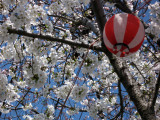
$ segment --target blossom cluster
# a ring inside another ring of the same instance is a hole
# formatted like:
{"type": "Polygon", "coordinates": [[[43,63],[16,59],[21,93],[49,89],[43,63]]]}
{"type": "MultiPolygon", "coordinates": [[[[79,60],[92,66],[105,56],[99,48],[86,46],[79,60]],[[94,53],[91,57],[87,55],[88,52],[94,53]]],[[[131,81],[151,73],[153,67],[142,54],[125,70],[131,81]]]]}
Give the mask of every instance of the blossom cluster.
{"type": "Polygon", "coordinates": [[[17,91],[17,88],[15,87],[11,84],[9,83],[8,85],[8,81],[7,78],[5,74],[0,74],[0,80],[1,84],[0,87],[1,85],[0,90],[0,101],[8,100],[6,101],[11,102],[13,102],[17,100],[20,96],[18,95],[16,91],[17,91]]]}
{"type": "Polygon", "coordinates": [[[43,63],[40,63],[40,58],[38,57],[35,58],[34,57],[32,63],[26,64],[23,68],[24,75],[26,83],[29,87],[34,87],[38,88],[42,87],[45,83],[47,79],[47,73],[42,69],[43,63]]]}
{"type": "Polygon", "coordinates": [[[155,2],[155,3],[150,5],[149,7],[151,16],[150,17],[151,23],[150,21],[148,29],[146,29],[147,32],[156,36],[154,36],[154,41],[158,42],[156,41],[159,39],[160,35],[160,15],[159,14],[160,10],[160,6],[159,8],[160,4],[159,2],[155,2]]]}
{"type": "Polygon", "coordinates": [[[23,118],[27,120],[53,120],[54,118],[53,113],[54,115],[55,110],[53,105],[49,105],[48,104],[47,109],[45,113],[47,114],[42,113],[36,114],[32,117],[28,115],[24,115],[23,118]]]}
{"type": "Polygon", "coordinates": [[[20,96],[17,92],[18,89],[14,86],[12,84],[8,83],[7,76],[4,74],[0,73],[0,83],[1,81],[0,88],[0,101],[6,101],[8,102],[8,105],[1,103],[3,102],[0,102],[0,112],[5,113],[11,112],[10,111],[10,106],[9,104],[12,102],[14,102],[19,99],[20,96]]]}

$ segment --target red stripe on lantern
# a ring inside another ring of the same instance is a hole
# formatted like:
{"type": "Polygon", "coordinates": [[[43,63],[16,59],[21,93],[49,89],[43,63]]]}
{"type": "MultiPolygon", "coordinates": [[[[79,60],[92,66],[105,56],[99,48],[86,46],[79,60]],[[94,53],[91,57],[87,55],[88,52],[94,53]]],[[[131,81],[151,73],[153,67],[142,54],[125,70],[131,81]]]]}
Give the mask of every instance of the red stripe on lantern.
{"type": "Polygon", "coordinates": [[[143,40],[142,40],[139,45],[138,45],[135,47],[131,49],[130,50],[131,53],[133,53],[137,51],[141,46],[143,42],[143,40]]]}
{"type": "Polygon", "coordinates": [[[138,18],[135,16],[131,14],[128,14],[127,26],[126,29],[124,37],[124,39],[123,43],[127,44],[127,45],[133,40],[136,35],[136,34],[138,31],[140,22],[138,18]]]}
{"type": "Polygon", "coordinates": [[[113,25],[114,21],[115,15],[114,16],[110,18],[108,22],[107,22],[105,26],[105,30],[106,36],[112,45],[115,45],[117,43],[114,33],[114,26],[113,28],[114,23],[113,25]]]}
{"type": "MultiPolygon", "coordinates": [[[[141,43],[142,40],[143,42],[145,34],[144,28],[142,23],[140,22],[139,30],[138,31],[135,37],[128,45],[130,49],[134,48],[135,47],[141,43]]],[[[137,48],[137,50],[138,50],[138,49],[137,48]]]]}

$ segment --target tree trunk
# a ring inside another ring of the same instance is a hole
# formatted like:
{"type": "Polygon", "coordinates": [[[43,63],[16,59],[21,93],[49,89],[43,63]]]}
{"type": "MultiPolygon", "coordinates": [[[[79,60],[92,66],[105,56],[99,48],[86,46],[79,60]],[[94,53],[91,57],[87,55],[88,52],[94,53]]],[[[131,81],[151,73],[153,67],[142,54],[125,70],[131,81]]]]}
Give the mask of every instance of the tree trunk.
{"type": "MultiPolygon", "coordinates": [[[[105,53],[108,57],[114,69],[114,70],[117,74],[119,78],[121,83],[122,83],[129,95],[131,100],[132,100],[136,107],[138,112],[143,120],[156,120],[155,111],[154,112],[154,107],[149,107],[150,105],[151,104],[147,102],[143,96],[143,95],[137,83],[132,77],[125,62],[120,61],[111,53],[107,50],[103,43],[102,42],[103,49],[106,49],[105,53]]],[[[91,0],[92,9],[93,9],[101,34],[102,37],[103,35],[103,31],[106,20],[106,19],[103,8],[103,0],[91,0]]]]}
{"type": "Polygon", "coordinates": [[[154,110],[148,109],[146,111],[140,112],[139,113],[142,119],[143,120],[156,120],[156,118],[154,110]]]}

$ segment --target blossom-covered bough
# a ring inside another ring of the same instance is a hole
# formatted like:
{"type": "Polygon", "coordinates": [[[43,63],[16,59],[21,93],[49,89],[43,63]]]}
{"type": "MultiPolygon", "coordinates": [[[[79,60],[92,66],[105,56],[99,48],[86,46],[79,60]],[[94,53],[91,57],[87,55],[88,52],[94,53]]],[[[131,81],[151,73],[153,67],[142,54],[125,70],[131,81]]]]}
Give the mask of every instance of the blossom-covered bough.
{"type": "Polygon", "coordinates": [[[160,99],[159,95],[160,77],[159,71],[160,71],[160,19],[160,3],[155,0],[67,0],[0,0],[0,51],[0,83],[0,119],[24,119],[31,120],[76,119],[106,119],[113,120],[120,119],[141,120],[153,120],[160,119],[160,99]],[[122,59],[110,53],[104,45],[102,36],[103,34],[103,29],[107,19],[113,15],[122,12],[130,13],[137,16],[143,22],[145,29],[145,40],[139,51],[133,55],[122,59]]]}

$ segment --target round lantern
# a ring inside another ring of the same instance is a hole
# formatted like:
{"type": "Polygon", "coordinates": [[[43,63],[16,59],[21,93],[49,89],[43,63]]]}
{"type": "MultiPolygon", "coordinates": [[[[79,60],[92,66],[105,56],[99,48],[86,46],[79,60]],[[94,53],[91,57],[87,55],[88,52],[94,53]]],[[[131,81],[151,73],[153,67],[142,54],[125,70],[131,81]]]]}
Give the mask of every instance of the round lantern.
{"type": "Polygon", "coordinates": [[[103,33],[103,38],[105,45],[109,51],[115,54],[120,57],[125,57],[131,54],[136,52],[141,46],[144,40],[145,33],[144,31],[144,27],[140,20],[135,16],[131,14],[124,13],[120,13],[113,16],[106,22],[105,27],[103,33]]]}

